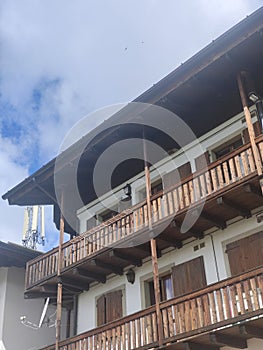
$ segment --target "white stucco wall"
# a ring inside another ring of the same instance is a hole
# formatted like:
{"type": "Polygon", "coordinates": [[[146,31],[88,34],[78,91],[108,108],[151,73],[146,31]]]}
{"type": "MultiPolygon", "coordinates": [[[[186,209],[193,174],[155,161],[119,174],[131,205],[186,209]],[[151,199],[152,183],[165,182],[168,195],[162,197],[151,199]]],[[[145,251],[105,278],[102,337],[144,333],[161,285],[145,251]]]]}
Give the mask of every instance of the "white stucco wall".
{"type": "MultiPolygon", "coordinates": [[[[20,350],[33,350],[55,342],[55,328],[49,328],[45,326],[38,330],[34,330],[23,325],[20,320],[20,316],[26,316],[27,320],[38,325],[44,302],[44,299],[25,300],[23,295],[24,293],[24,287],[25,269],[12,267],[12,268],[0,269],[0,281],[2,281],[2,270],[5,270],[7,273],[5,286],[6,290],[4,301],[4,309],[1,308],[0,317],[3,316],[3,327],[2,340],[6,349],[7,350],[19,349],[20,350]]],[[[48,313],[55,312],[54,308],[49,308],[48,313]]],[[[2,294],[2,283],[1,284],[0,295],[2,294]]],[[[2,301],[1,296],[0,297],[0,302],[2,301]]]]}

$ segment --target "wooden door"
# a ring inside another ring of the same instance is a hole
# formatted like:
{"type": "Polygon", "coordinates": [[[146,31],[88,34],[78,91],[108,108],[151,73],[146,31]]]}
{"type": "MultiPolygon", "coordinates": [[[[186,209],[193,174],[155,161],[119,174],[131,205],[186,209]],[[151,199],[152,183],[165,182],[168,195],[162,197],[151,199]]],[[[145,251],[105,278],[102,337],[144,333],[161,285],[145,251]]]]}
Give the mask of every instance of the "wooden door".
{"type": "Polygon", "coordinates": [[[242,273],[259,266],[263,265],[263,232],[260,232],[228,244],[226,247],[226,252],[228,256],[229,264],[232,277],[233,276],[242,273]]]}
{"type": "Polygon", "coordinates": [[[202,256],[186,262],[182,264],[177,265],[172,268],[172,275],[174,292],[174,296],[177,297],[194,291],[203,288],[207,285],[204,267],[203,257],[202,256]]]}

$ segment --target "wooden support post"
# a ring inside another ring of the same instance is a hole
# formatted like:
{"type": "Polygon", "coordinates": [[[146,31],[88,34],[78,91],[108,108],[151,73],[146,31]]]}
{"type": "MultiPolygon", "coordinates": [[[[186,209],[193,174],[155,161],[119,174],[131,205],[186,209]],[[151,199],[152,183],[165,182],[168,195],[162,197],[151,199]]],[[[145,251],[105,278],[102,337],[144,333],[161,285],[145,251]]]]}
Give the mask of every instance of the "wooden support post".
{"type": "MultiPolygon", "coordinates": [[[[61,209],[60,220],[60,234],[59,243],[57,269],[57,303],[56,324],[56,345],[55,350],[59,350],[59,343],[61,339],[61,328],[62,306],[62,287],[63,289],[62,282],[61,274],[62,262],[62,246],[64,239],[64,217],[61,209]]],[[[63,195],[62,193],[61,202],[61,207],[62,209],[63,207],[63,195]]]]}
{"type": "MultiPolygon", "coordinates": [[[[261,176],[262,174],[262,163],[260,157],[259,151],[255,141],[255,135],[253,126],[251,118],[251,114],[248,107],[247,99],[244,86],[242,79],[242,72],[238,74],[237,79],[239,91],[241,98],[243,108],[246,122],[248,130],[249,136],[250,141],[255,162],[258,175],[261,176]]],[[[261,188],[263,194],[263,187],[261,183],[261,188]]]]}
{"type": "MultiPolygon", "coordinates": [[[[163,328],[161,311],[160,306],[160,294],[159,277],[158,262],[157,253],[156,240],[153,238],[151,238],[151,252],[152,262],[154,281],[155,300],[156,312],[157,321],[158,337],[158,342],[159,346],[163,346],[163,328]]],[[[149,231],[152,231],[152,221],[151,198],[151,185],[150,176],[149,165],[147,161],[147,155],[145,142],[143,142],[144,151],[145,171],[146,193],[147,208],[148,216],[148,221],[149,231]]]]}

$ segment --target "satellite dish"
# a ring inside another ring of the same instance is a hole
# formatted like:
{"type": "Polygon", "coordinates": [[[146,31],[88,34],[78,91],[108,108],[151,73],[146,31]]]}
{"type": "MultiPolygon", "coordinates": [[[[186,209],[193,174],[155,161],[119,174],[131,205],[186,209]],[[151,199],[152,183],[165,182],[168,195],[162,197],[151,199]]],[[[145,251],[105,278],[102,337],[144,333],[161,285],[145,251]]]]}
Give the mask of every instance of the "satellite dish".
{"type": "Polygon", "coordinates": [[[42,326],[44,319],[46,315],[47,310],[50,298],[48,297],[46,300],[42,313],[40,319],[38,327],[40,328],[42,326]]]}

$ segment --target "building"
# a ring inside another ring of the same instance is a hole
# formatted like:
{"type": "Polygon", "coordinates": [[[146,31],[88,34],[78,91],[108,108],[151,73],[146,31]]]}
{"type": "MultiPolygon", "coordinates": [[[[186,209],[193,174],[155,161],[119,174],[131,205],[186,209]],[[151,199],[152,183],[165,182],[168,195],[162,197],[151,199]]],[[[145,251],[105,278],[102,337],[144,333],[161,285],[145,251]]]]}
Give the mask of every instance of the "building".
{"type": "Polygon", "coordinates": [[[45,350],[62,349],[116,349],[120,350],[161,348],[179,350],[241,349],[258,350],[263,347],[263,266],[263,223],[262,170],[263,148],[262,123],[263,69],[263,7],[221,36],[94,130],[67,149],[60,155],[4,195],[11,205],[54,205],[54,222],[60,229],[60,245],[27,263],[25,294],[27,298],[44,298],[48,296],[57,307],[56,344],[48,346],[45,350]],[[71,310],[68,319],[70,323],[66,339],[62,339],[61,311],[63,307],[71,310]],[[63,242],[64,231],[70,234],[70,240],[63,242]]]}
{"type": "Polygon", "coordinates": [[[57,311],[54,306],[49,308],[48,312],[41,328],[38,327],[44,304],[44,300],[28,300],[24,299],[25,266],[28,261],[40,256],[40,252],[34,251],[15,244],[0,242],[0,332],[0,349],[4,350],[19,349],[23,350],[36,349],[45,346],[48,341],[55,341],[54,327],[51,327],[55,320],[54,315],[53,320],[49,317],[57,311]],[[48,325],[46,320],[50,320],[48,325]]]}

